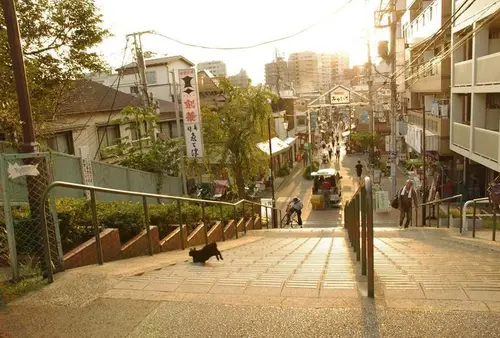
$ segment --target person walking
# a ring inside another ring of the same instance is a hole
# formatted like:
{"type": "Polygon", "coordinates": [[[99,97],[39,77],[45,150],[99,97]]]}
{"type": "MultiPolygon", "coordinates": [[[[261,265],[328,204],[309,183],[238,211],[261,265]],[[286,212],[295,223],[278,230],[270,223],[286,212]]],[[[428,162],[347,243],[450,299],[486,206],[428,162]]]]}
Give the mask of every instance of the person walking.
{"type": "Polygon", "coordinates": [[[399,227],[401,228],[406,217],[406,220],[404,228],[408,228],[412,218],[412,209],[413,205],[417,206],[418,203],[417,198],[418,198],[415,189],[413,189],[413,183],[411,180],[407,180],[405,186],[401,190],[398,195],[398,204],[400,212],[400,216],[399,227]]]}
{"type": "Polygon", "coordinates": [[[330,161],[331,161],[333,153],[333,149],[331,144],[332,143],[328,144],[328,149],[329,157],[330,161]]]}
{"type": "Polygon", "coordinates": [[[340,162],[340,156],[341,150],[340,143],[338,143],[336,149],[336,158],[337,162],[340,162]]]}
{"type": "Polygon", "coordinates": [[[358,181],[361,181],[362,172],[363,168],[363,165],[362,165],[360,160],[358,160],[357,163],[356,167],[355,165],[356,172],[358,179],[358,181]]]}

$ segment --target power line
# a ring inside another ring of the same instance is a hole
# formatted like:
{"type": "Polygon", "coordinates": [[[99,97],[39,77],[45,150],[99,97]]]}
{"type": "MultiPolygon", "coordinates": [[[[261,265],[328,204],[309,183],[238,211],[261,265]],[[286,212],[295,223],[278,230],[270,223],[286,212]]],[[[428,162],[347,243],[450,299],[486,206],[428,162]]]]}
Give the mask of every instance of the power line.
{"type": "Polygon", "coordinates": [[[342,10],[355,0],[347,0],[343,5],[327,15],[323,17],[314,23],[292,34],[288,35],[278,38],[261,42],[255,44],[242,46],[228,47],[209,46],[201,45],[185,42],[175,38],[167,36],[158,32],[153,32],[153,34],[185,46],[204,49],[217,50],[241,50],[250,49],[286,40],[293,38],[319,25],[323,20],[327,18],[335,15],[342,11],[342,10]]]}

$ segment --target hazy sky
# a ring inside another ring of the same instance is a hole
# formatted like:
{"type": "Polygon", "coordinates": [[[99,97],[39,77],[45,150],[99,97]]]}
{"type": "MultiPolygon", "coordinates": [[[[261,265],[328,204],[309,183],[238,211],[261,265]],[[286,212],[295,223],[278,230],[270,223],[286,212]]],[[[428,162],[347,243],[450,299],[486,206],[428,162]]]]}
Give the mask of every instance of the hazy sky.
{"type": "MultiPolygon", "coordinates": [[[[287,57],[290,53],[309,50],[320,53],[345,52],[351,54],[351,65],[366,61],[366,42],[367,32],[373,36],[373,10],[379,4],[379,0],[353,0],[336,14],[332,14],[350,0],[312,0],[296,2],[281,0],[254,0],[250,1],[216,0],[167,1],[163,0],[95,0],[104,17],[104,24],[114,36],[104,41],[98,50],[113,67],[118,67],[121,63],[126,40],[124,35],[137,31],[152,30],[186,43],[210,46],[229,47],[250,45],[290,35],[312,24],[319,23],[304,33],[286,40],[251,49],[226,51],[188,47],[159,36],[149,35],[143,36],[143,48],[160,54],[177,55],[181,54],[195,63],[203,61],[223,60],[227,65],[229,75],[237,73],[241,68],[246,69],[254,83],[263,82],[264,74],[264,64],[273,60],[275,48],[287,57]]],[[[130,45],[126,57],[126,61],[132,61],[130,45]]],[[[376,47],[374,43],[371,51],[376,52],[376,47]]]]}

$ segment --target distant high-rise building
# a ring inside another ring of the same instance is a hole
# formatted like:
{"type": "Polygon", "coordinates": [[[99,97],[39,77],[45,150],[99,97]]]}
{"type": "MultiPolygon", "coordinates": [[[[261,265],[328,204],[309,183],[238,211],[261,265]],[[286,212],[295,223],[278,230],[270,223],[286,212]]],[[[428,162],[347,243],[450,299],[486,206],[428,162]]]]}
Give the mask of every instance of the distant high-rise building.
{"type": "Polygon", "coordinates": [[[317,91],[319,86],[318,61],[318,55],[313,52],[301,52],[299,53],[292,53],[289,58],[288,63],[288,68],[290,73],[291,81],[293,82],[293,86],[298,94],[317,91]]]}
{"type": "Polygon", "coordinates": [[[203,70],[207,70],[211,73],[216,77],[226,77],[227,75],[227,71],[226,64],[222,61],[211,61],[207,62],[203,62],[198,64],[197,67],[199,71],[203,70]]]}
{"type": "Polygon", "coordinates": [[[265,64],[265,84],[275,89],[278,82],[280,83],[280,88],[284,85],[290,85],[291,80],[290,78],[290,74],[286,60],[282,57],[278,57],[275,61],[265,64]],[[278,74],[279,76],[279,81],[278,80],[278,74]]]}
{"type": "Polygon", "coordinates": [[[249,78],[247,73],[245,69],[241,69],[239,73],[235,75],[231,76],[228,77],[228,79],[233,86],[243,88],[248,86],[249,84],[249,78]]]}

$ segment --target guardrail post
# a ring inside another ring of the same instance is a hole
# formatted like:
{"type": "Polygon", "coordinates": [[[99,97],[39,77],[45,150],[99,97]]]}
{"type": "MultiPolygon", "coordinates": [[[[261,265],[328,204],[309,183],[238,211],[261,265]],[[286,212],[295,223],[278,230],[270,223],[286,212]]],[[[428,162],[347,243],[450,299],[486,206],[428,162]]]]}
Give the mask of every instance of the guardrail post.
{"type": "Polygon", "coordinates": [[[373,298],[374,296],[374,239],[373,216],[373,200],[371,182],[369,178],[366,178],[365,180],[367,188],[366,187],[367,201],[367,261],[368,269],[367,273],[368,285],[368,297],[373,298]]]}
{"type": "Polygon", "coordinates": [[[208,244],[208,229],[205,218],[205,204],[206,203],[202,202],[202,220],[204,228],[205,236],[205,243],[208,244]]]}
{"type": "Polygon", "coordinates": [[[149,220],[149,213],[147,201],[147,198],[143,196],[144,219],[145,221],[147,240],[148,249],[148,253],[151,257],[153,255],[153,251],[151,234],[149,220]]]}
{"type": "Polygon", "coordinates": [[[356,261],[360,261],[360,233],[360,194],[358,193],[356,197],[355,204],[355,216],[354,221],[355,219],[355,223],[356,243],[356,261]]]}
{"type": "Polygon", "coordinates": [[[476,226],[476,202],[474,199],[473,204],[473,219],[472,224],[473,222],[472,231],[472,237],[475,238],[476,226]]]}
{"type": "Polygon", "coordinates": [[[269,229],[269,225],[270,221],[268,215],[268,207],[266,206],[265,208],[266,222],[267,229],[269,229]]]}
{"type": "Polygon", "coordinates": [[[460,202],[459,204],[460,208],[459,206],[460,212],[460,233],[464,232],[463,231],[463,210],[462,206],[463,206],[462,196],[460,196],[460,202]]]}
{"type": "Polygon", "coordinates": [[[448,213],[446,215],[448,218],[448,229],[450,226],[450,222],[451,224],[450,219],[450,201],[448,201],[448,213]]]}
{"type": "Polygon", "coordinates": [[[366,259],[367,251],[367,232],[366,225],[367,227],[366,220],[366,191],[364,185],[361,189],[361,235],[362,239],[361,241],[362,245],[361,250],[362,250],[361,255],[361,271],[362,275],[366,275],[367,263],[366,259]]]}
{"type": "Polygon", "coordinates": [[[496,241],[496,220],[497,212],[496,214],[497,209],[497,205],[495,204],[493,204],[493,217],[492,234],[492,240],[495,241],[496,241]]]}
{"type": "Polygon", "coordinates": [[[185,242],[183,225],[182,212],[181,205],[181,201],[179,200],[177,200],[177,205],[179,216],[179,230],[181,241],[181,249],[184,250],[185,248],[185,242]]]}
{"type": "Polygon", "coordinates": [[[97,209],[96,204],[95,191],[94,190],[90,190],[91,202],[91,207],[92,217],[94,228],[96,243],[97,257],[98,263],[99,265],[103,265],[104,261],[103,260],[103,255],[101,242],[99,225],[97,215],[97,209]]]}
{"type": "Polygon", "coordinates": [[[236,205],[234,205],[233,208],[233,214],[235,229],[235,238],[238,239],[238,226],[237,228],[238,223],[237,214],[236,205]]]}
{"type": "Polygon", "coordinates": [[[223,205],[221,204],[220,203],[220,208],[221,222],[221,226],[222,240],[225,241],[225,236],[224,229],[225,225],[224,220],[223,205]]]}

